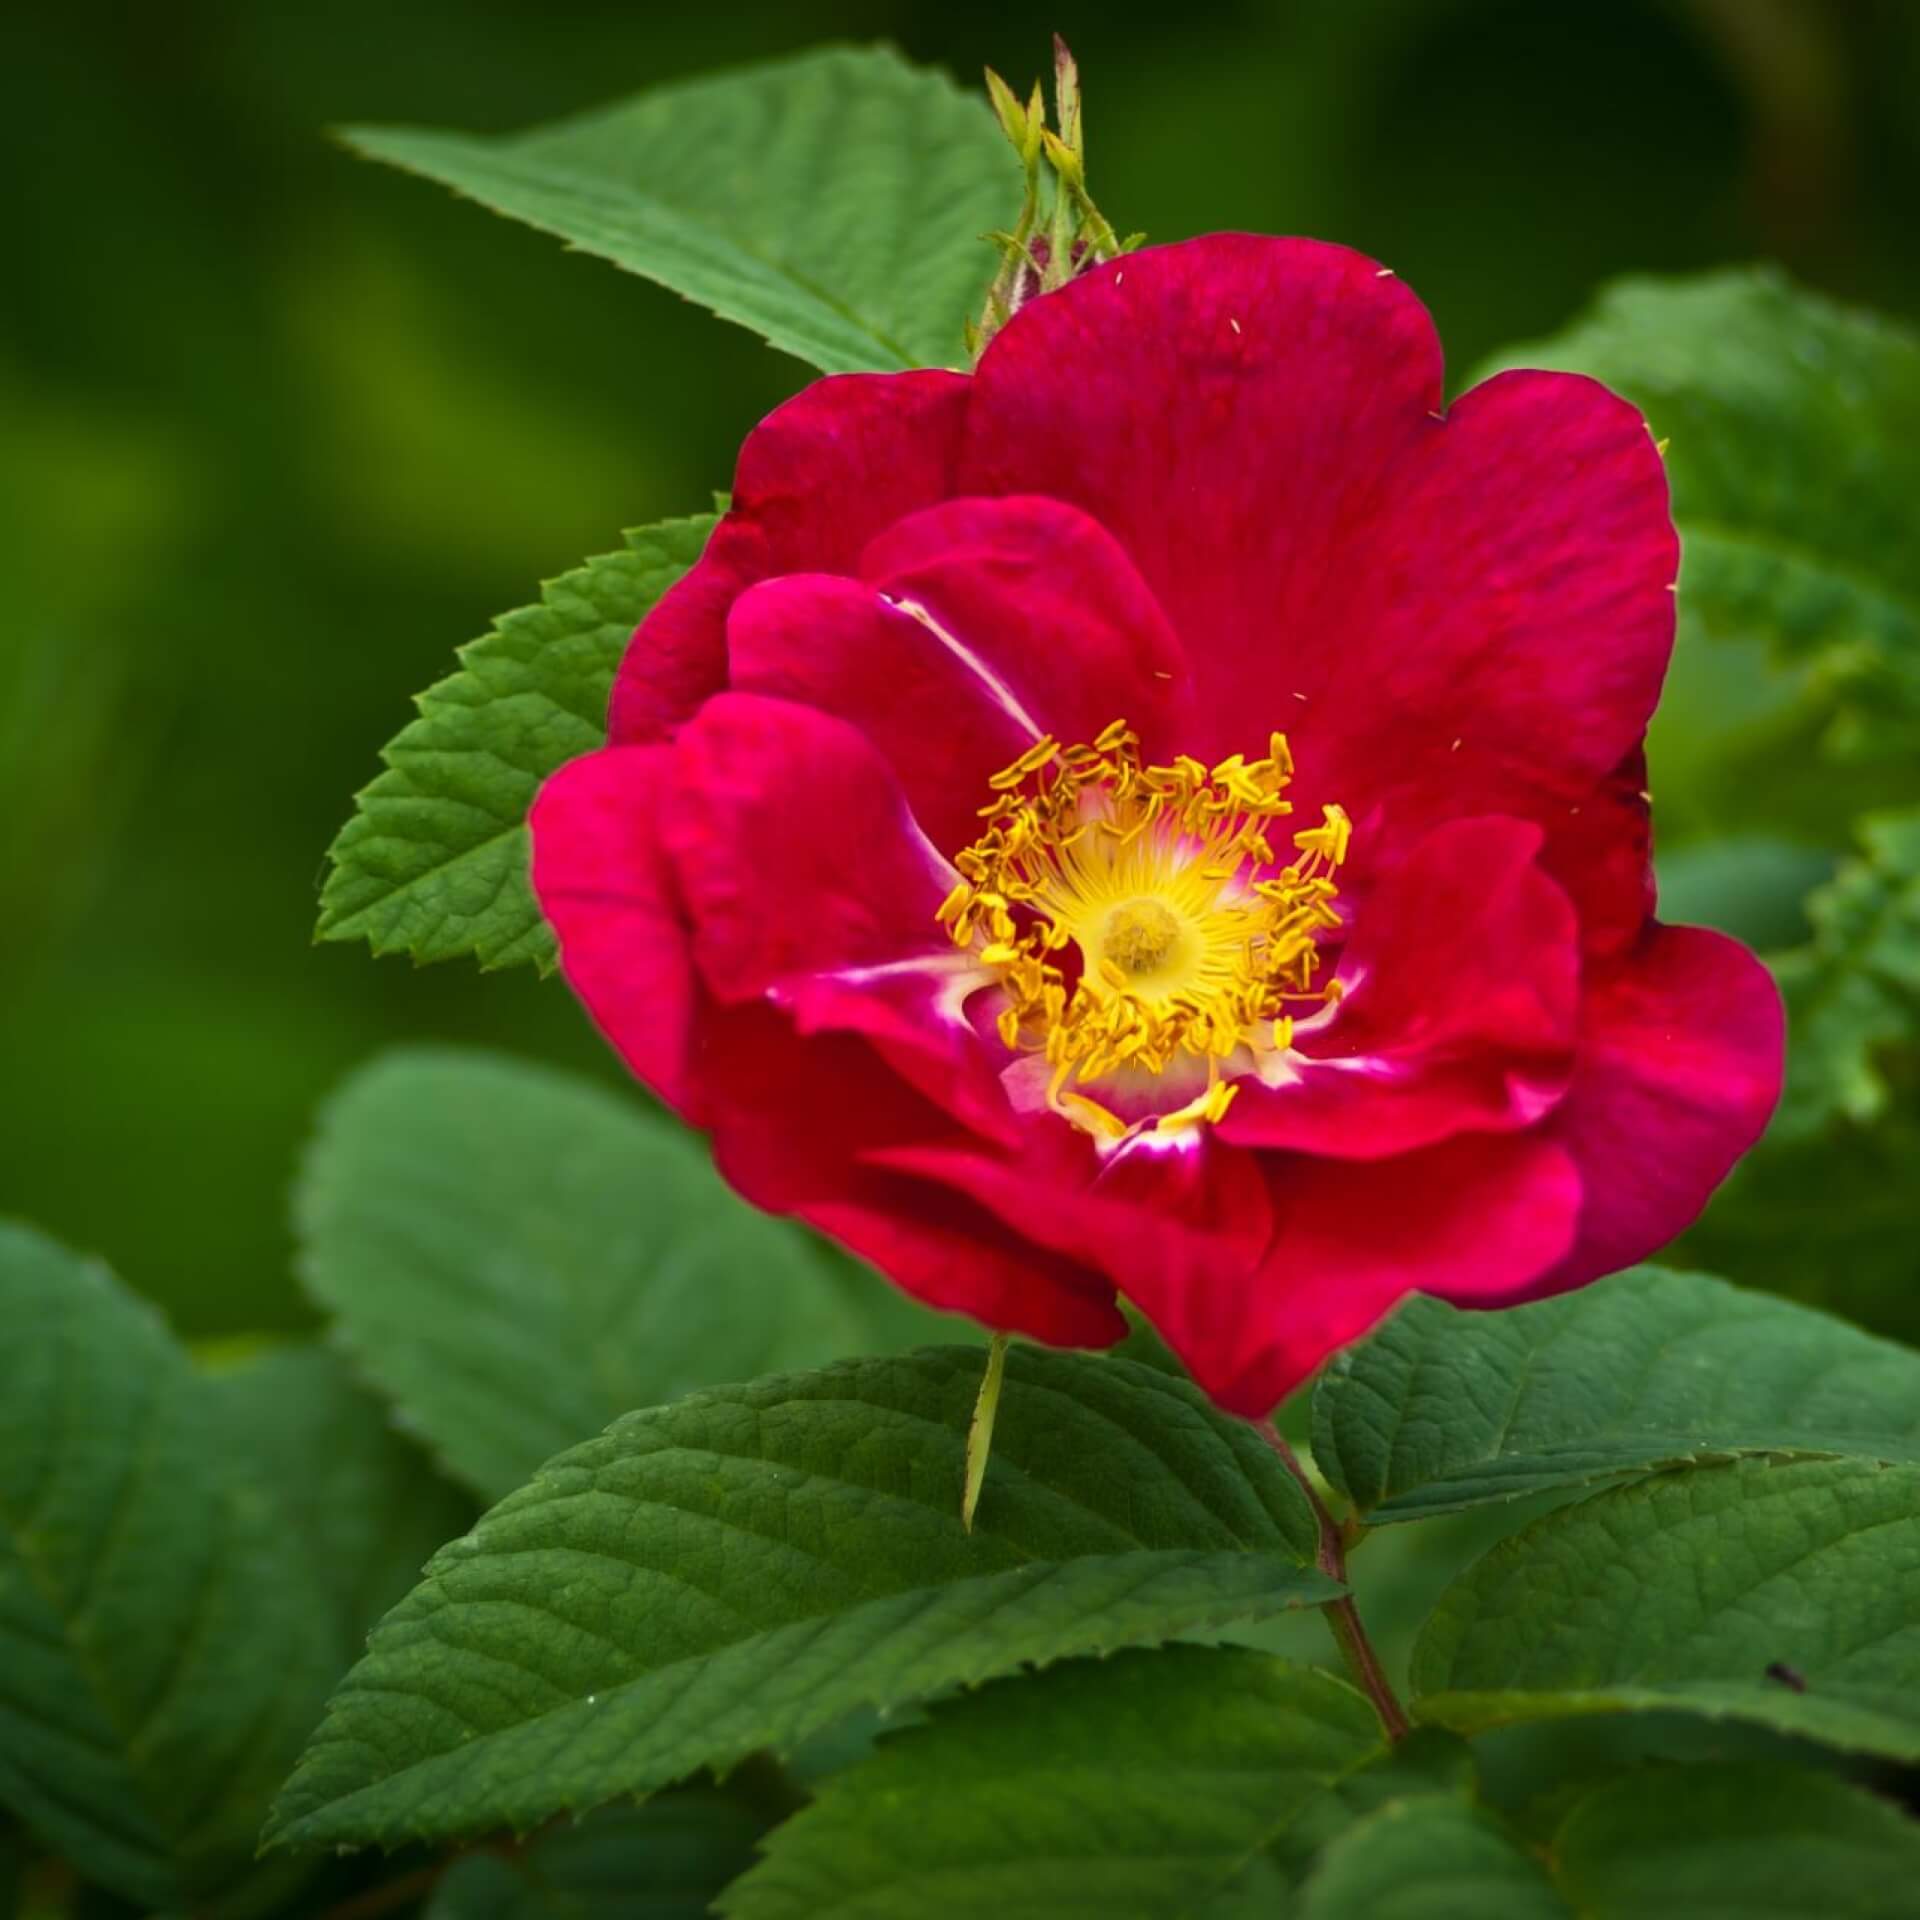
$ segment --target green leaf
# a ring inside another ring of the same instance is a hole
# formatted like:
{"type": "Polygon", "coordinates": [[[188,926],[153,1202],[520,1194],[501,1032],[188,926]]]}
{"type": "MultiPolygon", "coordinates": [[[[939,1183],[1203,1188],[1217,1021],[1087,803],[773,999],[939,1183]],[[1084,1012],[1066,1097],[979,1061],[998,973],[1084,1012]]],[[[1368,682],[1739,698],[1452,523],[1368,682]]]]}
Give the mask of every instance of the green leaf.
{"type": "Polygon", "coordinates": [[[1895,1058],[1909,1081],[1920,1049],[1920,810],[1871,816],[1858,823],[1863,855],[1847,863],[1829,884],[1811,894],[1806,907],[1814,929],[1813,943],[1783,956],[1774,963],[1787,999],[1792,1040],[1785,1098],[1770,1138],[1788,1144],[1841,1122],[1860,1127],[1886,1118],[1894,1096],[1887,1069],[1895,1058]]]}
{"type": "Polygon", "coordinates": [[[693,1791],[660,1798],[644,1806],[610,1808],[578,1825],[557,1827],[528,1847],[508,1855],[477,1853],[457,1862],[436,1887],[422,1920],[659,1920],[706,1920],[716,1895],[751,1865],[762,1823],[737,1801],[714,1791],[693,1791]]]}
{"type": "Polygon", "coordinates": [[[630,1097],[570,1074],[483,1053],[429,1048],[388,1053],[350,1078],[325,1108],[295,1196],[302,1278],[363,1369],[460,1480],[492,1499],[522,1483],[542,1461],[629,1411],[700,1387],[925,1339],[943,1324],[787,1224],[757,1213],[724,1187],[699,1142],[630,1097]]]}
{"type": "Polygon", "coordinates": [[[1886,1335],[1920,1347],[1920,1236],[1915,1235],[1912,1195],[1920,1183],[1920,1098],[1908,1092],[1888,1117],[1865,1132],[1839,1126],[1826,1135],[1779,1142],[1765,1140],[1734,1172],[1701,1221],[1669,1252],[1676,1259],[1739,1274],[1754,1287],[1766,1287],[1871,1325],[1886,1335]]]}
{"type": "Polygon", "coordinates": [[[363,1399],[348,1405],[323,1368],[270,1366],[285,1401],[270,1428],[255,1427],[252,1390],[203,1379],[151,1310],[133,1299],[100,1267],[21,1227],[0,1225],[0,1323],[25,1333],[0,1343],[0,1796],[44,1843],[125,1899],[153,1908],[254,1904],[252,1846],[271,1791],[293,1761],[367,1616],[346,1625],[351,1605],[374,1600],[382,1554],[429,1551],[411,1495],[392,1493],[377,1409],[363,1399]],[[292,1496],[278,1483],[303,1468],[289,1437],[303,1428],[339,1448],[335,1460],[309,1461],[292,1496]],[[324,1507],[339,1520],[315,1536],[305,1526],[324,1507]],[[380,1517],[361,1528],[344,1520],[355,1503],[380,1517]]]}
{"type": "Polygon", "coordinates": [[[1746,1462],[1674,1473],[1609,1491],[1540,1519],[1490,1552],[1447,1591],[1416,1644],[1410,1669],[1419,1717],[1464,1732],[1529,1720],[1666,1707],[1748,1721],[1843,1748],[1920,1761],[1920,1468],[1851,1461],[1746,1462]]]}
{"type": "Polygon", "coordinates": [[[382,1842],[529,1824],[792,1744],[864,1705],[887,1708],[1034,1663],[1163,1639],[1329,1597],[1339,1590],[1310,1568],[1313,1526],[1298,1489],[1248,1427],[1215,1412],[1186,1384],[1128,1363],[1018,1348],[1009,1359],[992,1462],[973,1534],[959,1525],[964,1439],[983,1362],[978,1350],[944,1348],[717,1390],[634,1415],[555,1461],[433,1561],[424,1584],[386,1619],[341,1691],[275,1813],[273,1839],[299,1845],[382,1842]]]}
{"type": "Polygon", "coordinates": [[[1368,1340],[1335,1358],[1317,1386],[1313,1407],[1315,1461],[1370,1522],[1379,1524],[1701,1460],[1748,1453],[1854,1455],[1889,1461],[1920,1461],[1920,1356],[1805,1308],[1699,1275],[1642,1267],[1552,1299],[1497,1313],[1462,1311],[1425,1297],[1412,1299],[1368,1340]]]}
{"type": "Polygon", "coordinates": [[[1558,1896],[1541,1865],[1514,1844],[1491,1817],[1456,1798],[1432,1796],[1391,1801],[1332,1840],[1307,1882],[1298,1911],[1300,1920],[1507,1920],[1572,1920],[1572,1909],[1558,1896]]]}
{"type": "Polygon", "coordinates": [[[1555,339],[1502,353],[1501,363],[1588,372],[1631,398],[1670,445],[1667,458],[1684,558],[1679,602],[1686,623],[1718,641],[1764,641],[1779,662],[1802,673],[1839,720],[1837,745],[1905,754],[1920,743],[1920,545],[1911,536],[1911,502],[1920,496],[1920,339],[1898,326],[1796,287],[1773,271],[1732,271],[1683,280],[1629,279],[1610,289],[1587,318],[1555,339]]]}
{"type": "Polygon", "coordinates": [[[907,1913],[919,1920],[1170,1920],[1193,1912],[1275,1842],[1303,1807],[1380,1754],[1381,1730],[1364,1698],[1334,1676],[1243,1649],[1173,1648],[1072,1665],[998,1685],[935,1710],[930,1725],[885,1743],[872,1759],[826,1783],[817,1802],[769,1836],[763,1862],[722,1896],[727,1920],[888,1920],[907,1913]]]}
{"type": "Polygon", "coordinates": [[[615,669],[635,626],[698,557],[715,521],[703,514],[630,531],[622,551],[596,558],[543,586],[541,603],[499,617],[491,633],[460,650],[460,669],[417,698],[418,714],[383,751],[385,770],[356,798],[356,811],[332,844],[316,936],[319,940],[366,940],[375,953],[408,953],[420,964],[471,954],[487,969],[529,962],[551,969],[556,948],[527,881],[527,812],[540,783],[561,764],[604,744],[607,699],[615,669]]]}
{"type": "Polygon", "coordinates": [[[1660,917],[1672,923],[1713,927],[1760,951],[1782,949],[1805,941],[1810,931],[1806,913],[1806,895],[1833,877],[1836,861],[1830,851],[1763,835],[1737,834],[1661,851],[1657,861],[1660,917]]]}
{"type": "Polygon", "coordinates": [[[1920,1828],[1891,1804],[1829,1776],[1782,1766],[1704,1766],[1636,1772],[1598,1790],[1572,1812],[1554,1844],[1557,1880],[1585,1920],[1895,1920],[1912,1915],[1920,1877],[1920,1828]]]}
{"type": "Polygon", "coordinates": [[[977,310],[996,263],[982,236],[1010,224],[1020,193],[1019,167],[982,101],[962,93],[943,74],[910,66],[888,50],[831,49],[665,88],[595,112],[508,137],[478,137],[399,128],[354,128],[345,137],[361,152],[431,178],[482,204],[671,288],[828,373],[955,364],[962,356],[962,323],[977,310]]]}
{"type": "Polygon", "coordinates": [[[342,1356],[313,1346],[271,1350],[205,1384],[245,1447],[251,1478],[271,1491],[277,1532],[286,1550],[303,1549],[312,1589],[328,1597],[337,1638],[330,1682],[358,1657],[373,1624],[415,1585],[428,1558],[445,1542],[466,1530],[474,1517],[471,1498],[435,1474],[418,1450],[392,1429],[382,1406],[355,1382],[342,1356]]]}

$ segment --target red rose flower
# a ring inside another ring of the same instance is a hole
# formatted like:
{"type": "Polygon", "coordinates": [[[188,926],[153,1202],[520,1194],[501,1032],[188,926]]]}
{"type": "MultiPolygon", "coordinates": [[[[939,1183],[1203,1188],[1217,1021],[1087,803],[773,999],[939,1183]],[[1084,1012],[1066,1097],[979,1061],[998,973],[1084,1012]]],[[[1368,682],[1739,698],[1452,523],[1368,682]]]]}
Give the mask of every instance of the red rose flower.
{"type": "Polygon", "coordinates": [[[1129,256],[1023,308],[975,372],[825,378],[770,416],[744,445],[733,504],[700,562],[637,630],[612,695],[610,746],[560,770],[534,807],[534,881],[572,986],[637,1075],[711,1140],[720,1170],[752,1202],[812,1222],[924,1300],[1054,1344],[1106,1345],[1124,1330],[1114,1293],[1133,1299],[1223,1406],[1258,1414],[1410,1290],[1494,1306],[1576,1285],[1638,1259],[1683,1229],[1771,1113],[1781,1076],[1782,1014],[1767,973],[1733,941],[1653,920],[1643,739],[1671,649],[1678,554],[1661,459],[1634,409],[1581,377],[1507,373],[1443,410],[1441,350],[1426,312],[1399,281],[1351,251],[1307,242],[1224,235],[1129,256]]]}

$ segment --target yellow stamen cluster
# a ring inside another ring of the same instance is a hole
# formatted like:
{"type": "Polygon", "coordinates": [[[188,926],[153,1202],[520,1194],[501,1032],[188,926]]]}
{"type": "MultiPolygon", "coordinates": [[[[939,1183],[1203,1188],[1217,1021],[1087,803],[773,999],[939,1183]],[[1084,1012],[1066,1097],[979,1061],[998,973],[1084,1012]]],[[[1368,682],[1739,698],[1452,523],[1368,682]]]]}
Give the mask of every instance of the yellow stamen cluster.
{"type": "Polygon", "coordinates": [[[1115,1138],[1132,1130],[1100,1103],[1072,1090],[1125,1070],[1158,1077],[1183,1056],[1207,1063],[1206,1092],[1157,1120],[1161,1126],[1221,1118],[1235,1090],[1220,1077],[1220,1064],[1242,1046],[1289,1045],[1293,1003],[1327,1000],[1334,988],[1314,989],[1319,932],[1339,925],[1332,872],[1345,857],[1351,825],[1341,808],[1328,806],[1322,824],[1291,836],[1298,859],[1276,871],[1270,824],[1293,810],[1283,795],[1294,769],[1285,736],[1275,733],[1263,760],[1234,755],[1210,768],[1187,755],[1163,766],[1141,764],[1138,736],[1118,720],[1089,745],[1064,746],[1047,736],[993,778],[983,833],[954,860],[962,879],[938,910],[954,941],[995,972],[1006,995],[998,1030],[1008,1047],[1042,1052],[1052,1069],[1050,1100],[1095,1131],[1115,1138]],[[1070,986],[1056,957],[1072,944],[1080,949],[1079,978],[1070,986]]]}

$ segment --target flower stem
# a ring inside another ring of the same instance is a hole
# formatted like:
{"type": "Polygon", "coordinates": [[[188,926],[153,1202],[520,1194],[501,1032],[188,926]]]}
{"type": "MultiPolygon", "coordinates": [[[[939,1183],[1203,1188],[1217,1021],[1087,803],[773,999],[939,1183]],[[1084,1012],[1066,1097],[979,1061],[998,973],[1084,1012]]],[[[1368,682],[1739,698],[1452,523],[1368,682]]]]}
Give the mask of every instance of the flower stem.
{"type": "Polygon", "coordinates": [[[967,1438],[962,1514],[963,1528],[971,1532],[989,1458],[1009,1339],[1006,1333],[995,1333],[990,1340],[985,1370],[977,1398],[967,1438]]]}
{"type": "MultiPolygon", "coordinates": [[[[1369,1639],[1351,1594],[1346,1594],[1320,1607],[1352,1676],[1374,1705],[1390,1743],[1398,1743],[1411,1731],[1406,1714],[1369,1639]]],[[[1296,1455],[1271,1420],[1251,1423],[1303,1491],[1314,1517],[1318,1536],[1317,1567],[1344,1587],[1347,1582],[1346,1547],[1342,1529],[1332,1516],[1296,1455]]]]}

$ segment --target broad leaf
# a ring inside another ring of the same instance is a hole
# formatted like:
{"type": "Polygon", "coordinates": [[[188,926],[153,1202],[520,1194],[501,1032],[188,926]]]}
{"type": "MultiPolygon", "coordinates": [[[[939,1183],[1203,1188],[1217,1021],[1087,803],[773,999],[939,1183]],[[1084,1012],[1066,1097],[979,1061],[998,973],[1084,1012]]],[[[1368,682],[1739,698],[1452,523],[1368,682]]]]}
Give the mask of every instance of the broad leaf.
{"type": "Polygon", "coordinates": [[[329,1598],[336,1637],[331,1682],[358,1657],[373,1624],[415,1585],[431,1553],[470,1526],[474,1512],[472,1499],[434,1472],[419,1450],[393,1430],[381,1405],[354,1381],[342,1356],[317,1347],[287,1348],[267,1352],[205,1383],[244,1450],[251,1479],[271,1490],[277,1534],[287,1554],[301,1551],[312,1590],[329,1598]]]}
{"type": "Polygon", "coordinates": [[[1770,1288],[1873,1326],[1910,1347],[1920,1346],[1920,1236],[1914,1233],[1913,1193],[1920,1184],[1920,1085],[1906,1090],[1889,1115],[1866,1131],[1840,1125],[1823,1135],[1786,1142],[1764,1141],[1735,1171],[1701,1221],[1671,1250],[1672,1258],[1740,1275],[1750,1286],[1770,1288]]]}
{"type": "Polygon", "coordinates": [[[322,940],[367,940],[375,953],[406,953],[422,964],[472,953],[484,968],[554,963],[555,946],[528,884],[526,815],[541,781],[563,763],[603,744],[612,675],[635,626],[699,555],[713,524],[712,516],[695,516],[629,532],[623,550],[594,559],[542,587],[542,603],[501,616],[491,633],[460,650],[460,669],[417,698],[418,714],[383,751],[386,768],[356,799],[356,810],[329,850],[317,937],[322,940]]]}
{"type": "Polygon", "coordinates": [[[271,1363],[281,1403],[267,1428],[254,1425],[257,1403],[233,1381],[206,1382],[156,1317],[99,1267],[20,1227],[0,1229],[0,1485],[0,1797],[44,1843],[127,1900],[158,1909],[255,1904],[254,1843],[269,1795],[299,1750],[368,1616],[399,1563],[428,1553],[444,1506],[393,1485],[389,1470],[417,1474],[417,1460],[391,1461],[377,1408],[344,1390],[330,1367],[271,1363]],[[304,1430],[335,1449],[332,1459],[299,1459],[291,1437],[304,1430]],[[288,1473],[305,1482],[290,1500],[282,1483],[288,1473]],[[334,1520],[309,1531],[323,1508],[334,1520]]]}
{"type": "Polygon", "coordinates": [[[1299,1490],[1245,1425],[1215,1413],[1188,1385],[1129,1363],[1020,1349],[1010,1357],[990,1468],[973,1534],[958,1522],[965,1435],[983,1361],[973,1349],[937,1349],[707,1392],[630,1418],[556,1460],[433,1561],[424,1584],[387,1618],[343,1687],[277,1810],[273,1837],[297,1845],[381,1842],[529,1824],[792,1744],[862,1706],[888,1707],[1039,1662],[1164,1639],[1338,1592],[1309,1568],[1313,1530],[1299,1490]]]}
{"type": "Polygon", "coordinates": [[[1920,1468],[1847,1461],[1749,1462],[1698,1468],[1607,1491],[1537,1521],[1489,1553],[1446,1592],[1415,1647],[1410,1669],[1420,1717],[1465,1732],[1527,1720],[1664,1707],[1746,1720],[1849,1749],[1920,1760],[1920,1468]]]}
{"type": "Polygon", "coordinates": [[[967,97],[942,74],[911,66],[886,50],[833,49],[685,83],[518,135],[492,138],[398,128],[354,128],[346,138],[363,153],[413,171],[681,293],[828,373],[955,364],[962,357],[962,322],[976,312],[996,263],[982,235],[1010,224],[1020,193],[1018,165],[981,99],[967,97]]]}
{"type": "Polygon", "coordinates": [[[1763,642],[1837,710],[1842,745],[1909,753],[1920,740],[1920,544],[1911,537],[1911,502],[1920,496],[1920,339],[1900,327],[1799,289],[1774,272],[1736,271],[1683,280],[1629,280],[1612,288],[1587,318],[1555,339],[1503,352],[1502,363],[1585,371],[1625,394],[1645,411],[1654,432],[1671,440],[1667,458],[1683,552],[1680,604],[1685,622],[1714,639],[1763,642]]]}
{"type": "Polygon", "coordinates": [[[1573,1911],[1556,1891],[1540,1863],[1516,1845],[1490,1816],[1453,1797],[1432,1796],[1391,1801],[1332,1840],[1304,1888],[1298,1920],[1493,1920],[1572,1920],[1573,1911]]]}
{"type": "Polygon", "coordinates": [[[1920,1880],[1920,1827],[1893,1804],[1829,1776],[1782,1766],[1704,1766],[1636,1772],[1600,1789],[1574,1809],[1553,1845],[1557,1881],[1585,1920],[1904,1920],[1913,1913],[1920,1880]]]}
{"type": "Polygon", "coordinates": [[[1815,935],[1811,944],[1782,956],[1775,966],[1788,1000],[1792,1039],[1786,1093],[1771,1139],[1792,1143],[1839,1121],[1860,1126],[1886,1117],[1894,1094],[1887,1075],[1890,1057],[1902,1056],[1908,1079],[1920,1047],[1920,811],[1870,816],[1858,825],[1863,852],[1807,901],[1815,935]]]}
{"type": "Polygon", "coordinates": [[[625,1095],[570,1074],[486,1054],[448,1049],[389,1053],[352,1077],[327,1106],[304,1166],[296,1201],[303,1282],[330,1314],[361,1367],[462,1481],[492,1498],[522,1483],[542,1461],[629,1411],[700,1387],[922,1340],[942,1324],[789,1226],[757,1213],[725,1188],[696,1140],[625,1095]]]}
{"type": "Polygon", "coordinates": [[[1364,1698],[1334,1676],[1243,1649],[1176,1648],[1060,1667],[1038,1677],[1008,1681],[934,1711],[931,1724],[885,1743],[871,1760],[827,1782],[815,1804],[771,1834],[764,1861],[724,1895],[720,1910],[731,1920],[886,1920],[909,1913],[917,1920],[1171,1920],[1194,1912],[1277,1840],[1302,1809],[1380,1754],[1380,1728],[1364,1698]]]}
{"type": "Polygon", "coordinates": [[[707,1920],[715,1897],[754,1862],[754,1842],[764,1825],[739,1802],[715,1791],[696,1791],[663,1797],[644,1806],[610,1808],[580,1824],[559,1826],[512,1855],[478,1852],[456,1863],[436,1887],[422,1920],[657,1920],[707,1920]]]}
{"type": "Polygon", "coordinates": [[[1465,1312],[1431,1299],[1413,1298],[1368,1340],[1338,1356],[1323,1376],[1314,1398],[1315,1462],[1371,1522],[1384,1523],[1694,1461],[1743,1453],[1852,1454],[1889,1461],[1920,1460],[1920,1356],[1818,1313],[1705,1276],[1644,1267],[1559,1297],[1500,1313],[1465,1312]]]}

